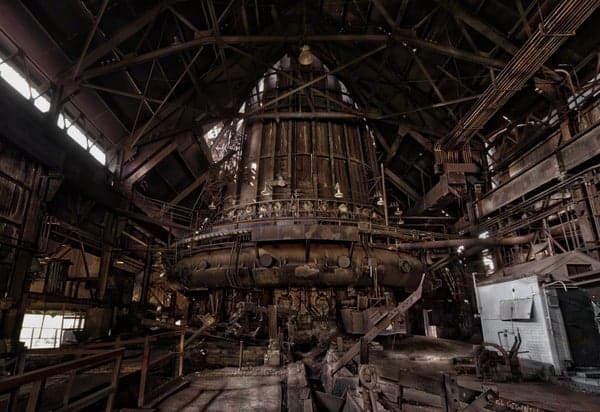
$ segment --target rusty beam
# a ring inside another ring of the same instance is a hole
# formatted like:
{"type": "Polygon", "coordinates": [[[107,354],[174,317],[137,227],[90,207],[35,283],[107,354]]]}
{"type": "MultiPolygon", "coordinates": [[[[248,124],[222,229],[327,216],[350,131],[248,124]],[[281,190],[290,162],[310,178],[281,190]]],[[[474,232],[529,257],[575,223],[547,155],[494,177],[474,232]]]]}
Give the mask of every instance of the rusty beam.
{"type": "Polygon", "coordinates": [[[262,103],[261,107],[248,112],[249,115],[263,110],[279,101],[287,98],[310,86],[326,79],[327,77],[349,68],[381,51],[388,46],[384,44],[346,63],[336,67],[332,70],[309,81],[270,100],[262,103]]]}
{"type": "MultiPolygon", "coordinates": [[[[463,22],[483,36],[508,53],[512,55],[516,54],[519,50],[519,47],[515,45],[498,30],[494,27],[475,14],[472,13],[456,0],[440,0],[439,4],[454,16],[463,22]]],[[[549,69],[547,69],[547,73],[555,80],[562,80],[561,76],[549,69]]]]}
{"type": "Polygon", "coordinates": [[[599,0],[562,0],[544,20],[540,25],[538,30],[533,34],[488,87],[480,98],[463,117],[443,143],[446,150],[466,145],[476,132],[482,129],[497,112],[517,91],[522,89],[525,84],[560,47],[599,6],[599,0]]]}
{"type": "Polygon", "coordinates": [[[568,141],[548,156],[544,154],[545,147],[541,146],[538,150],[543,158],[512,176],[510,180],[488,193],[477,202],[478,217],[482,218],[504,206],[524,196],[544,184],[562,177],[566,173],[576,168],[585,162],[600,154],[600,123],[592,128],[568,141]]]}
{"type": "Polygon", "coordinates": [[[501,68],[506,64],[502,61],[497,59],[492,59],[482,53],[477,52],[473,53],[458,49],[448,45],[442,45],[417,38],[412,30],[402,30],[397,28],[396,21],[393,20],[380,0],[371,0],[375,6],[382,15],[392,30],[392,38],[403,44],[408,44],[414,47],[421,48],[444,55],[458,59],[468,61],[490,67],[501,68]]]}
{"type": "Polygon", "coordinates": [[[416,202],[419,202],[421,199],[421,195],[414,189],[402,178],[388,168],[386,168],[385,173],[387,177],[393,185],[406,194],[416,202]]]}
{"type": "Polygon", "coordinates": [[[140,179],[169,155],[174,152],[177,148],[177,143],[178,142],[174,141],[169,144],[165,146],[161,149],[150,156],[135,170],[131,174],[124,179],[130,185],[132,185],[140,179]]]}
{"type": "Polygon", "coordinates": [[[231,158],[235,152],[231,150],[220,160],[212,165],[195,179],[193,183],[188,186],[173,199],[168,205],[167,209],[170,209],[178,204],[188,196],[195,190],[209,179],[211,170],[219,167],[231,158]]]}
{"type": "Polygon", "coordinates": [[[458,199],[462,196],[449,184],[447,175],[441,175],[438,183],[425,194],[423,196],[419,202],[410,210],[409,214],[418,215],[426,211],[433,209],[440,204],[438,203],[449,196],[453,196],[458,199]]]}
{"type": "Polygon", "coordinates": [[[169,203],[168,207],[171,208],[175,206],[181,202],[195,190],[207,181],[209,177],[209,171],[207,170],[195,179],[193,183],[188,186],[182,191],[172,200],[169,203]]]}
{"type": "Polygon", "coordinates": [[[146,132],[150,130],[158,115],[165,106],[184,77],[189,73],[190,69],[201,53],[203,49],[201,47],[195,54],[189,63],[187,64],[175,83],[171,88],[149,120],[139,129],[134,131],[123,143],[122,147],[126,149],[130,149],[134,147],[139,140],[146,132]]]}
{"type": "Polygon", "coordinates": [[[94,20],[93,26],[87,38],[79,58],[76,65],[73,73],[73,77],[76,77],[79,73],[81,69],[82,64],[92,40],[93,40],[97,30],[106,10],[108,4],[110,0],[103,0],[98,13],[94,20]]]}
{"type": "Polygon", "coordinates": [[[469,11],[456,0],[438,0],[438,3],[446,10],[492,42],[510,54],[513,55],[518,52],[519,48],[511,42],[498,30],[478,16],[469,11]]]}
{"type": "Polygon", "coordinates": [[[228,35],[216,36],[209,31],[204,31],[197,33],[194,39],[174,45],[169,46],[136,56],[129,57],[117,62],[83,71],[79,77],[80,80],[84,80],[120,70],[126,67],[134,66],[158,58],[180,53],[186,50],[208,45],[216,44],[220,41],[225,46],[239,44],[296,43],[300,41],[314,43],[364,42],[369,43],[385,43],[391,40],[401,42],[439,54],[482,65],[495,68],[504,68],[505,62],[501,60],[488,57],[483,54],[474,53],[419,38],[410,31],[403,30],[394,32],[391,37],[384,34],[340,34],[318,35],[252,35],[248,36],[234,35],[228,35]]]}
{"type": "Polygon", "coordinates": [[[147,11],[138,18],[130,23],[124,26],[119,30],[107,41],[88,53],[73,66],[67,70],[65,74],[61,76],[56,80],[59,82],[64,82],[73,77],[74,73],[79,70],[83,70],[93,64],[120,44],[135,34],[155,19],[161,13],[178,0],[164,0],[147,11]]]}

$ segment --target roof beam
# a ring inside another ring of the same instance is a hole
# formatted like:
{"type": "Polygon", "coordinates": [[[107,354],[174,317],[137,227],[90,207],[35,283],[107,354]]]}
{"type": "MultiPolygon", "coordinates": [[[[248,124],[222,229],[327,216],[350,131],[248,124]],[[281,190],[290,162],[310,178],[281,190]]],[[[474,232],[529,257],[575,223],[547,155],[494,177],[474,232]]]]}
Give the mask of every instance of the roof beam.
{"type": "Polygon", "coordinates": [[[65,81],[72,77],[78,70],[82,70],[90,66],[117,46],[132,36],[155,19],[162,12],[178,0],[164,0],[147,11],[137,19],[123,27],[107,41],[88,53],[81,56],[78,62],[73,66],[67,70],[68,71],[57,80],[61,81],[65,81]]]}
{"type": "MultiPolygon", "coordinates": [[[[515,45],[498,30],[488,23],[462,6],[457,0],[438,0],[441,6],[457,18],[502,49],[512,55],[516,54],[520,49],[515,45]]],[[[562,80],[561,76],[551,70],[547,70],[555,80],[562,80]]]]}
{"type": "Polygon", "coordinates": [[[449,149],[458,147],[467,143],[475,133],[483,128],[496,113],[517,91],[522,89],[525,84],[560,47],[598,7],[599,0],[562,0],[544,20],[540,25],[538,30],[533,34],[488,87],[482,95],[458,123],[444,142],[444,148],[449,149]]]}
{"type": "Polygon", "coordinates": [[[99,24],[103,17],[107,7],[109,0],[103,0],[103,2],[96,17],[95,16],[93,26],[88,36],[79,58],[76,65],[73,73],[73,77],[75,77],[79,74],[83,60],[94,37],[98,28],[99,24]]]}
{"type": "Polygon", "coordinates": [[[512,55],[516,54],[518,52],[519,48],[513,44],[496,29],[479,17],[471,13],[458,2],[455,0],[438,0],[439,4],[446,10],[501,48],[512,55]]]}
{"type": "Polygon", "coordinates": [[[419,202],[421,199],[421,195],[414,189],[403,179],[391,170],[389,168],[385,168],[385,174],[386,176],[392,184],[416,202],[419,202]]]}
{"type": "Polygon", "coordinates": [[[207,181],[210,175],[209,172],[210,169],[208,169],[195,179],[193,183],[188,186],[175,197],[168,205],[168,210],[177,205],[203,184],[207,181]]]}
{"type": "Polygon", "coordinates": [[[176,150],[178,145],[175,140],[169,144],[165,146],[157,152],[155,152],[150,156],[134,171],[124,180],[130,185],[132,185],[140,179],[152,169],[160,163],[165,158],[176,150]]]}
{"type": "Polygon", "coordinates": [[[392,38],[401,43],[409,44],[414,47],[425,49],[439,54],[444,55],[458,59],[468,61],[486,66],[497,68],[502,68],[505,64],[503,61],[491,58],[482,53],[473,53],[458,49],[448,45],[443,45],[429,41],[417,38],[413,31],[398,29],[396,25],[396,21],[393,20],[380,0],[372,0],[374,5],[382,15],[392,30],[392,38]]]}
{"type": "MultiPolygon", "coordinates": [[[[195,39],[169,46],[136,56],[129,57],[117,62],[83,71],[78,79],[83,80],[114,72],[121,69],[182,52],[186,50],[203,46],[217,44],[220,40],[224,46],[239,44],[297,43],[301,41],[313,43],[357,42],[384,43],[390,41],[390,36],[383,34],[341,34],[319,35],[253,35],[247,36],[228,35],[216,36],[209,31],[197,32],[195,39]]],[[[481,53],[474,53],[419,38],[407,29],[392,34],[391,39],[396,41],[401,42],[439,54],[448,56],[493,68],[504,68],[505,62],[501,60],[488,57],[481,53]]]]}
{"type": "Polygon", "coordinates": [[[212,170],[219,167],[224,163],[230,159],[235,152],[231,150],[220,160],[212,165],[198,176],[194,181],[181,192],[168,204],[167,209],[168,210],[172,208],[178,204],[186,198],[209,179],[212,170]]]}
{"type": "Polygon", "coordinates": [[[425,137],[418,131],[413,128],[412,125],[402,122],[400,122],[398,130],[398,135],[405,135],[407,134],[423,147],[425,149],[430,152],[433,152],[433,145],[431,141],[425,137]]]}
{"type": "Polygon", "coordinates": [[[344,64],[343,64],[324,74],[316,77],[312,80],[305,83],[268,101],[263,103],[260,108],[259,108],[246,113],[250,115],[261,111],[277,102],[297,93],[323,80],[329,76],[344,70],[379,52],[388,46],[385,44],[364,54],[344,64]]]}
{"type": "MultiPolygon", "coordinates": [[[[190,89],[172,101],[171,104],[167,104],[167,100],[171,96],[171,92],[165,97],[159,107],[148,121],[140,128],[133,133],[126,139],[125,138],[122,144],[122,148],[126,150],[131,150],[136,144],[142,136],[150,132],[157,127],[166,119],[182,108],[185,109],[184,105],[193,95],[193,90],[190,89]],[[162,116],[158,116],[160,112],[162,116]]],[[[181,75],[185,75],[185,71],[184,73],[181,75]]]]}

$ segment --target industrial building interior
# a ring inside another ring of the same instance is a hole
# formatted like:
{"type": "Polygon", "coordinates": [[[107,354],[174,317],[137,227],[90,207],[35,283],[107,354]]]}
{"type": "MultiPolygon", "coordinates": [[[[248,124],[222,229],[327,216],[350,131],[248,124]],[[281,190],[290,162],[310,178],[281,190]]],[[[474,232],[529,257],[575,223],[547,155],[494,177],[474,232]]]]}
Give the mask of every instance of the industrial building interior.
{"type": "Polygon", "coordinates": [[[600,0],[0,0],[0,411],[446,411],[600,411],[600,0]]]}

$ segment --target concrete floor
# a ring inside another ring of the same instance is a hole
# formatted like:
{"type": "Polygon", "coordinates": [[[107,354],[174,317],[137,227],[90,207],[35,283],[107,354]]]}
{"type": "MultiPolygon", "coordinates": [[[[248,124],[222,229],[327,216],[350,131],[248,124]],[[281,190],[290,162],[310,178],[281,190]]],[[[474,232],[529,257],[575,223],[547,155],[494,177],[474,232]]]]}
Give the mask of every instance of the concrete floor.
{"type": "MultiPolygon", "coordinates": [[[[472,346],[462,342],[418,336],[414,336],[402,339],[397,339],[393,350],[386,346],[384,351],[371,351],[370,361],[378,366],[384,371],[389,371],[401,369],[423,374],[445,372],[454,373],[452,358],[458,356],[469,356],[472,346]]],[[[585,411],[596,412],[600,411],[600,395],[574,391],[565,386],[546,382],[498,383],[484,383],[473,376],[467,375],[458,375],[457,382],[461,385],[470,388],[480,390],[490,387],[498,391],[501,397],[530,404],[547,410],[564,412],[569,411],[585,411]]]]}
{"type": "Polygon", "coordinates": [[[233,411],[240,412],[261,411],[270,412],[281,411],[282,407],[283,382],[285,381],[287,369],[283,368],[252,367],[254,368],[243,368],[241,372],[236,368],[228,368],[198,372],[185,377],[191,381],[189,386],[166,399],[157,406],[157,411],[164,412],[196,412],[200,411],[213,412],[226,412],[233,411]]]}
{"type": "MultiPolygon", "coordinates": [[[[283,400],[287,395],[283,392],[288,379],[288,368],[251,367],[240,370],[236,368],[228,368],[198,372],[188,376],[191,381],[189,386],[168,398],[157,406],[157,410],[162,412],[231,411],[279,411],[284,409],[283,400]]],[[[384,350],[371,350],[370,355],[371,363],[377,365],[383,376],[387,370],[390,374],[397,373],[398,369],[424,374],[436,374],[442,372],[454,373],[452,358],[459,356],[467,356],[471,351],[471,345],[460,342],[416,336],[403,339],[396,339],[393,351],[387,344],[384,350]]],[[[560,385],[544,382],[502,383],[484,383],[472,376],[462,375],[457,378],[458,384],[474,389],[481,390],[490,387],[498,391],[502,398],[523,402],[546,410],[563,412],[572,411],[600,411],[600,395],[577,392],[560,385]]],[[[418,402],[420,397],[429,397],[422,402],[431,404],[431,397],[422,392],[407,390],[404,395],[418,402]]],[[[439,410],[435,408],[415,406],[406,404],[406,410],[439,410]]]]}

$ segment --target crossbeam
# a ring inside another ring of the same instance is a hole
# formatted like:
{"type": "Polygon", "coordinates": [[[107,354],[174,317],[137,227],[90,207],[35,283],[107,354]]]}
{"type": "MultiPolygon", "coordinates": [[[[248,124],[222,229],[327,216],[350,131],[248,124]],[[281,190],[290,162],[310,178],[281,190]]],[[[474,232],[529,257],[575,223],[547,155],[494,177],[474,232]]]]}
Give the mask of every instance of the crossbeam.
{"type": "Polygon", "coordinates": [[[186,50],[197,48],[203,46],[221,44],[225,47],[237,44],[258,44],[307,42],[314,43],[333,43],[348,42],[385,43],[391,40],[401,42],[439,54],[482,65],[495,68],[503,68],[506,64],[502,60],[488,57],[482,54],[470,52],[447,45],[438,44],[431,41],[419,38],[408,31],[397,31],[390,36],[383,34],[340,34],[318,35],[252,35],[248,36],[236,35],[226,35],[216,36],[210,31],[197,32],[194,39],[174,45],[165,47],[135,56],[129,57],[117,62],[83,71],[79,77],[80,81],[100,76],[156,59],[180,53],[186,50]]]}

